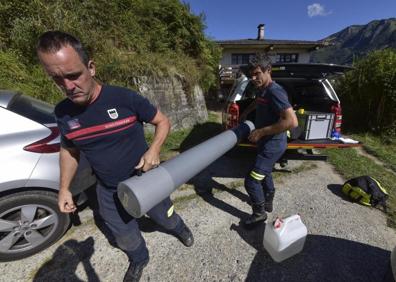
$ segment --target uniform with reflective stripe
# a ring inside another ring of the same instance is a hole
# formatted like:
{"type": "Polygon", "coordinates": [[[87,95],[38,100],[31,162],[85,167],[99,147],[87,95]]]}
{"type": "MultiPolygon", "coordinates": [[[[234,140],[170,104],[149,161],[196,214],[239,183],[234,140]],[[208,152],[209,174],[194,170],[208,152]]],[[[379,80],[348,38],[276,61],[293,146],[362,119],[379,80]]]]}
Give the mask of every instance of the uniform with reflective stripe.
{"type": "Polygon", "coordinates": [[[75,147],[84,153],[92,167],[96,175],[106,187],[116,187],[118,183],[130,177],[141,157],[148,147],[144,137],[143,127],[142,122],[150,122],[155,116],[157,109],[145,98],[137,93],[125,88],[103,85],[100,93],[97,99],[87,107],[83,107],[76,105],[68,99],[65,100],[56,106],[55,112],[60,130],[62,134],[62,146],[71,147],[75,147]]]}
{"type": "MultiPolygon", "coordinates": [[[[148,259],[148,251],[136,220],[125,211],[117,196],[116,189],[118,183],[132,176],[134,172],[134,168],[138,163],[141,157],[148,148],[143,131],[143,122],[151,122],[158,110],[147,99],[135,92],[125,88],[103,85],[98,98],[91,104],[86,107],[77,106],[69,100],[65,100],[56,106],[55,112],[62,137],[61,142],[63,147],[71,147],[79,149],[87,158],[99,180],[96,189],[100,215],[114,236],[118,246],[125,251],[129,258],[137,263],[148,259]]],[[[174,212],[172,202],[168,197],[146,213],[154,221],[173,234],[180,234],[185,224],[178,214],[174,212]]]]}
{"type": "MultiPolygon", "coordinates": [[[[254,163],[245,179],[245,187],[253,204],[262,204],[265,200],[265,194],[273,194],[275,190],[272,177],[272,169],[277,160],[282,156],[286,149],[287,145],[287,139],[286,132],[281,132],[283,133],[263,137],[257,144],[257,149],[258,153],[254,163]]],[[[258,93],[256,100],[256,121],[255,125],[257,129],[271,125],[279,121],[281,112],[291,107],[287,94],[281,86],[274,82],[270,86],[258,93]]]]}

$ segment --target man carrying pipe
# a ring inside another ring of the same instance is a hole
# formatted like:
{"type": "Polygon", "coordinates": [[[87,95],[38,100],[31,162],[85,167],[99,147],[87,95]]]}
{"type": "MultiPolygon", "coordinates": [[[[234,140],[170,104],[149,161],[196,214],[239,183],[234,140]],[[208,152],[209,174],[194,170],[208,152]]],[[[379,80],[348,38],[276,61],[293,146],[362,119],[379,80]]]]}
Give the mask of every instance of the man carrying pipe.
{"type": "MultiPolygon", "coordinates": [[[[95,78],[96,67],[94,61],[90,59],[80,41],[72,35],[58,31],[48,31],[40,36],[37,48],[38,57],[46,72],[67,97],[56,106],[55,113],[61,136],[60,163],[60,187],[58,197],[60,212],[70,213],[76,210],[69,188],[70,184],[77,169],[80,151],[84,153],[93,169],[98,180],[96,190],[99,206],[99,213],[114,236],[118,245],[128,256],[130,264],[123,281],[139,281],[143,270],[149,260],[149,254],[135,218],[125,212],[116,195],[116,188],[119,182],[129,178],[137,168],[146,171],[159,164],[160,149],[168,134],[170,126],[168,118],[143,97],[137,93],[125,88],[100,84],[95,78]],[[143,134],[143,122],[149,122],[155,126],[155,135],[152,144],[148,147],[143,134]]],[[[152,219],[178,238],[189,248],[194,242],[192,233],[180,217],[174,212],[171,200],[168,196],[146,212],[152,219]]]]}
{"type": "Polygon", "coordinates": [[[267,218],[266,212],[272,212],[275,189],[272,177],[272,171],[275,163],[283,154],[287,147],[287,139],[286,130],[297,127],[298,123],[297,118],[291,105],[288,100],[288,96],[285,90],[271,78],[271,61],[269,57],[264,54],[258,54],[251,59],[249,66],[253,84],[259,90],[255,100],[249,105],[241,117],[242,121],[251,111],[256,110],[255,130],[249,135],[248,139],[253,143],[257,143],[257,156],[248,174],[245,178],[245,187],[251,199],[253,214],[244,221],[246,227],[254,227],[257,223],[264,222],[267,218]]]}

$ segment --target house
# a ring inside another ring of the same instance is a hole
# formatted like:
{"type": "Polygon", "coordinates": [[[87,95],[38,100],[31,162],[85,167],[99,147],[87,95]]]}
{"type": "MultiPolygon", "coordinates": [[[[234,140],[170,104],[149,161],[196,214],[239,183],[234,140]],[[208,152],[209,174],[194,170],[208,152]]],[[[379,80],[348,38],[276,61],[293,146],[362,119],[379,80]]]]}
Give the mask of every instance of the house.
{"type": "Polygon", "coordinates": [[[260,23],[257,28],[259,32],[256,39],[225,40],[217,41],[216,42],[222,49],[222,58],[219,66],[221,87],[224,91],[231,86],[236,76],[240,66],[248,64],[250,57],[257,53],[265,52],[271,59],[273,63],[309,63],[310,59],[310,52],[318,49],[327,46],[327,43],[319,41],[284,40],[268,39],[265,38],[265,25],[260,23]]]}

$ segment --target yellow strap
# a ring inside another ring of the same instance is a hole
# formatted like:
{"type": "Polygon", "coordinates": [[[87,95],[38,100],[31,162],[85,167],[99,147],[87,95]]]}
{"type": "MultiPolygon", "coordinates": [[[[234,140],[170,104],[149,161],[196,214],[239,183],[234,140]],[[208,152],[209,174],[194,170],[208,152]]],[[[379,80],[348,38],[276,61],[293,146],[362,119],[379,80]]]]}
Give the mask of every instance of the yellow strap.
{"type": "Polygon", "coordinates": [[[259,174],[254,171],[251,171],[250,176],[255,179],[260,181],[264,179],[265,177],[265,175],[263,175],[259,174]]]}
{"type": "Polygon", "coordinates": [[[168,209],[167,214],[168,219],[170,216],[171,218],[172,213],[173,215],[174,209],[174,205],[173,205],[168,209]]]}
{"type": "Polygon", "coordinates": [[[369,206],[371,206],[370,201],[371,195],[369,195],[362,190],[362,189],[355,187],[352,188],[357,189],[359,190],[353,190],[350,195],[353,198],[357,200],[358,199],[359,199],[359,203],[369,206]]]}
{"type": "Polygon", "coordinates": [[[382,187],[380,183],[375,179],[372,177],[370,178],[373,179],[377,184],[384,194],[385,193],[387,196],[388,194],[388,193],[386,189],[382,187]]]}
{"type": "Polygon", "coordinates": [[[359,187],[352,186],[348,183],[344,185],[343,184],[342,190],[344,194],[349,195],[352,199],[356,200],[360,198],[359,202],[362,204],[369,206],[371,206],[370,201],[371,195],[370,195],[365,192],[359,187]],[[352,189],[354,191],[349,191],[352,189]]]}

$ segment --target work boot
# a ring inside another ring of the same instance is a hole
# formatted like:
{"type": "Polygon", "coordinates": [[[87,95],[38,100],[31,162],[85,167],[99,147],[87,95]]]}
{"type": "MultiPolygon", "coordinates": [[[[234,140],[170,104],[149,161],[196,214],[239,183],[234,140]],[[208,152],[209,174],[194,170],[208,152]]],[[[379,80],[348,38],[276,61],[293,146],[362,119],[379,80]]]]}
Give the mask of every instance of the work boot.
{"type": "Polygon", "coordinates": [[[266,213],[267,212],[272,212],[273,210],[273,201],[275,192],[269,192],[265,193],[265,201],[264,205],[266,213]]]}
{"type": "Polygon", "coordinates": [[[123,282],[138,282],[140,279],[142,275],[144,267],[148,264],[149,260],[150,259],[147,259],[143,261],[138,263],[131,262],[126,273],[124,277],[123,282]]]}
{"type": "Polygon", "coordinates": [[[260,203],[262,204],[252,204],[252,208],[253,212],[244,222],[245,227],[253,227],[260,223],[264,222],[267,218],[267,215],[265,211],[264,203],[260,203]]]}
{"type": "Polygon", "coordinates": [[[188,227],[184,224],[184,226],[181,232],[177,234],[176,233],[176,237],[187,247],[191,247],[192,246],[194,242],[194,238],[192,233],[188,227]]]}

